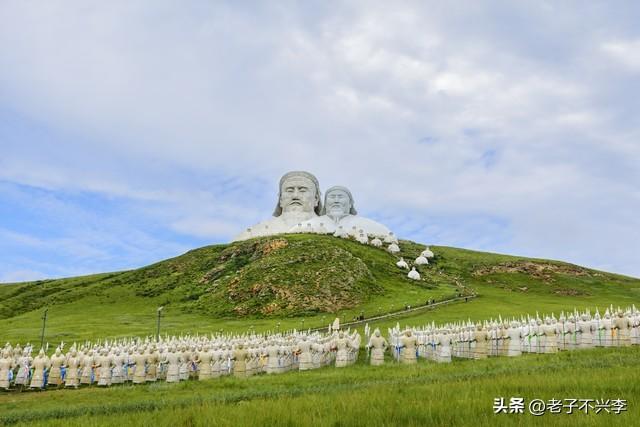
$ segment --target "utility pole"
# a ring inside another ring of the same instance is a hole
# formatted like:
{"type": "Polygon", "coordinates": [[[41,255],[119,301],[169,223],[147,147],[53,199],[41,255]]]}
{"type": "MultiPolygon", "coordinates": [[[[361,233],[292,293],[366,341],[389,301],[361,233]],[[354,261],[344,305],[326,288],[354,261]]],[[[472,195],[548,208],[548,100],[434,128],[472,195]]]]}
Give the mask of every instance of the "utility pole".
{"type": "Polygon", "coordinates": [[[46,322],[47,318],[48,308],[45,308],[42,319],[43,321],[42,325],[41,338],[41,348],[44,348],[44,341],[46,322]]]}
{"type": "Polygon", "coordinates": [[[162,306],[157,309],[157,326],[156,341],[159,341],[160,339],[160,327],[161,319],[163,308],[163,306],[162,306]]]}

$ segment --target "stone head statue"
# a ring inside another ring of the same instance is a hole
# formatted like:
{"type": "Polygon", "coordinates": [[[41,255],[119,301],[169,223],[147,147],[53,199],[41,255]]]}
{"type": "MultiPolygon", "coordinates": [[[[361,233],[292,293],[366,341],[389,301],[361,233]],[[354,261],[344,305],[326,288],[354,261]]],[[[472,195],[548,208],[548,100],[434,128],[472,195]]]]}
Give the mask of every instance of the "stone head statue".
{"type": "Polygon", "coordinates": [[[286,212],[315,212],[316,215],[320,215],[322,208],[321,195],[319,183],[317,179],[313,174],[303,171],[291,171],[282,176],[280,180],[278,202],[274,211],[273,216],[278,217],[286,212]]]}
{"type": "Polygon", "coordinates": [[[340,186],[333,186],[325,192],[324,206],[321,212],[321,215],[327,215],[333,218],[335,217],[340,218],[347,215],[357,215],[357,212],[354,206],[354,200],[352,194],[346,187],[340,186]]]}

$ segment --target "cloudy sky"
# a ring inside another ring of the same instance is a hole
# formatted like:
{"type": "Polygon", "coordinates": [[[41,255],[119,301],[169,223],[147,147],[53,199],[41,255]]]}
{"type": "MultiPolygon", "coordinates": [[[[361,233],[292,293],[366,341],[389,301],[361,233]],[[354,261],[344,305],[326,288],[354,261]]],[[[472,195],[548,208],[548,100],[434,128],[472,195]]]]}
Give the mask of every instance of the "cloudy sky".
{"type": "Polygon", "coordinates": [[[247,226],[269,217],[276,201],[278,177],[290,169],[310,170],[325,188],[338,183],[352,188],[359,213],[385,223],[402,237],[421,242],[561,260],[640,277],[640,25],[640,2],[605,2],[349,2],[71,1],[1,0],[0,5],[0,283],[134,268],[208,244],[225,242],[247,226]]]}

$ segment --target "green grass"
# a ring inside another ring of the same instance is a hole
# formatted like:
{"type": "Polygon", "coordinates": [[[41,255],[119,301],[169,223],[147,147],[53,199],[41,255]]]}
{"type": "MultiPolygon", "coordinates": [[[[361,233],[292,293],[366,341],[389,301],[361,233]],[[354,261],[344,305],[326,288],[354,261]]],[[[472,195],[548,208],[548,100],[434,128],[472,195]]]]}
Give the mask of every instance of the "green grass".
{"type": "Polygon", "coordinates": [[[145,386],[122,386],[105,389],[96,388],[0,394],[0,423],[12,424],[81,426],[100,425],[266,425],[281,426],[298,425],[335,426],[436,425],[440,426],[467,425],[487,426],[502,425],[636,425],[640,412],[637,400],[640,395],[640,347],[614,349],[596,349],[552,355],[527,355],[516,358],[495,358],[479,361],[463,360],[444,365],[421,361],[415,366],[397,365],[390,361],[383,367],[370,367],[361,362],[345,369],[323,368],[319,370],[243,379],[228,378],[172,384],[161,383],[145,386]],[[628,412],[620,415],[565,415],[493,415],[493,398],[502,396],[546,399],[557,398],[628,399],[628,412]]]}

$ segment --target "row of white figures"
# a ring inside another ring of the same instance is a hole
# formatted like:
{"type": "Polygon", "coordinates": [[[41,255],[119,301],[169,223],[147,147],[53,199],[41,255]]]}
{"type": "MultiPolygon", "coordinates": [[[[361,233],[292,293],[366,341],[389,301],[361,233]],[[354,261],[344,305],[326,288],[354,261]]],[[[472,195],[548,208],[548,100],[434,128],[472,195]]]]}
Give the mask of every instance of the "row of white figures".
{"type": "MultiPolygon", "coordinates": [[[[362,244],[366,244],[380,248],[387,244],[387,251],[395,255],[400,252],[399,242],[393,232],[388,232],[386,236],[370,235],[363,228],[358,229],[355,225],[348,230],[343,228],[343,226],[339,226],[333,231],[328,231],[322,222],[318,226],[314,226],[310,221],[305,224],[299,223],[288,232],[291,233],[322,234],[329,234],[340,238],[349,239],[353,239],[362,244]]],[[[248,236],[253,236],[252,228],[248,228],[244,235],[248,236]]]]}
{"type": "MultiPolygon", "coordinates": [[[[429,265],[429,259],[432,259],[434,257],[434,253],[430,249],[428,245],[415,260],[413,265],[429,265]]],[[[413,280],[420,280],[421,276],[414,266],[413,266],[407,275],[407,277],[413,280]]],[[[396,264],[397,267],[404,269],[409,269],[409,265],[402,256],[396,264]]]]}
{"type": "Polygon", "coordinates": [[[562,313],[558,319],[553,315],[529,317],[507,320],[501,318],[475,323],[470,321],[412,328],[401,331],[399,325],[389,331],[389,342],[376,330],[368,342],[371,365],[378,365],[384,363],[384,352],[388,349],[393,350],[395,359],[403,363],[415,363],[417,356],[442,363],[451,362],[452,357],[475,359],[502,356],[512,357],[527,353],[553,353],[598,347],[611,347],[640,345],[640,314],[635,305],[624,310],[609,307],[601,318],[598,309],[592,319],[589,311],[569,313],[562,313]]]}
{"type": "Polygon", "coordinates": [[[0,352],[0,388],[7,389],[14,385],[20,388],[43,389],[47,386],[76,388],[81,385],[107,386],[129,382],[136,384],[159,381],[176,382],[192,379],[204,380],[229,375],[245,377],[263,373],[277,374],[293,370],[310,370],[333,364],[337,367],[343,367],[356,362],[360,345],[360,336],[357,331],[346,330],[328,333],[295,331],[287,334],[276,334],[231,336],[167,337],[158,341],[147,339],[131,339],[100,343],[87,342],[79,346],[74,343],[66,354],[63,353],[64,344],[58,347],[51,356],[47,356],[42,348],[36,357],[32,357],[32,347],[29,343],[23,348],[19,345],[13,347],[8,343],[0,352]]]}

